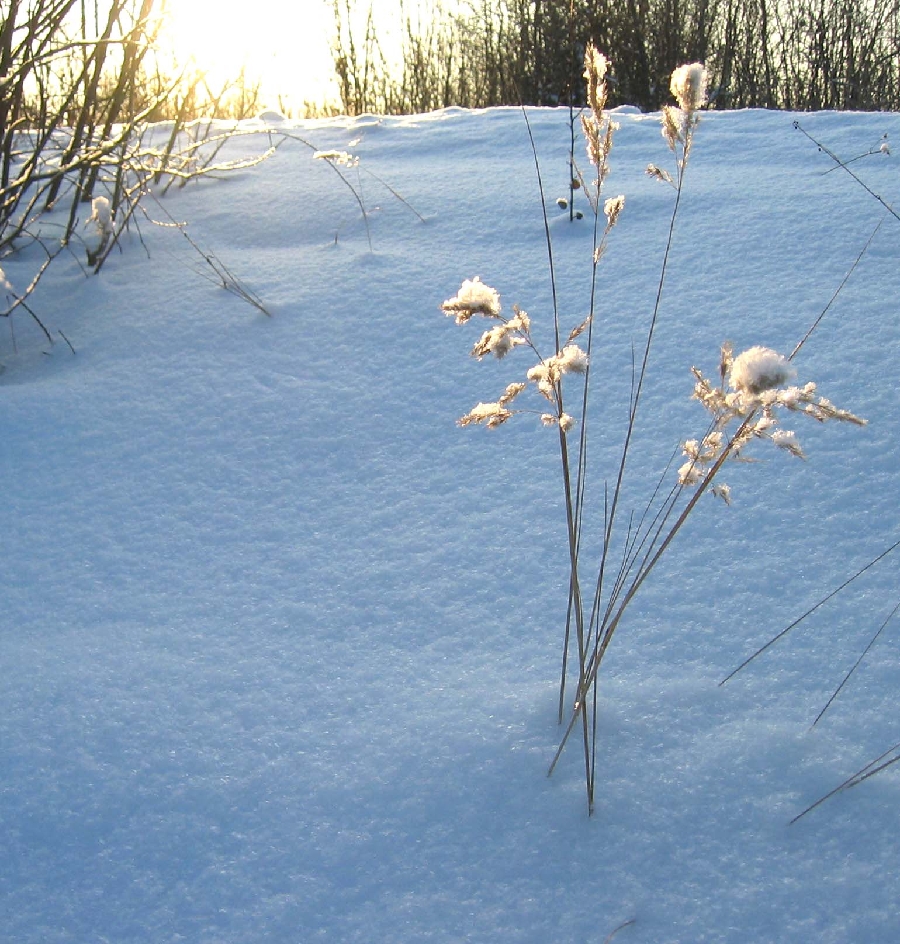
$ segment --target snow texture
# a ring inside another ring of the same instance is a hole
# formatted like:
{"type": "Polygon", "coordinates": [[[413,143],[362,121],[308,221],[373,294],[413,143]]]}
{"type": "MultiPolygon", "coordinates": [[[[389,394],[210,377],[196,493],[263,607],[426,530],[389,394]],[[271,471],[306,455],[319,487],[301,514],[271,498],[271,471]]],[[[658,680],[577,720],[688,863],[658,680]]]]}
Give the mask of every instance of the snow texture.
{"type": "MultiPolygon", "coordinates": [[[[900,223],[791,125],[793,121],[850,160],[898,129],[894,114],[704,113],[695,139],[630,469],[629,506],[637,506],[683,440],[704,435],[704,410],[692,400],[692,364],[714,377],[722,341],[789,352],[821,312],[879,220],[885,220],[860,265],[794,363],[800,380],[870,421],[867,427],[810,424],[802,436],[807,463],[774,451],[729,473],[732,507],[708,495],[642,591],[604,662],[596,815],[586,817],[581,754],[571,745],[552,779],[544,775],[557,744],[556,699],[566,595],[565,525],[554,431],[523,415],[495,430],[456,428],[456,419],[530,367],[522,350],[479,363],[467,354],[480,329],[442,316],[440,303],[477,275],[530,314],[534,338],[553,353],[547,253],[528,134],[519,109],[451,110],[415,117],[277,121],[321,152],[352,152],[361,164],[343,171],[364,197],[373,249],[358,204],[329,164],[292,139],[259,167],[168,192],[165,208],[267,303],[270,318],[201,277],[210,271],[175,229],[140,225],[149,260],[133,228],[95,277],[65,256],[30,305],[71,342],[49,345],[21,309],[1,334],[3,602],[0,629],[0,939],[17,944],[352,944],[601,942],[624,921],[615,944],[877,944],[900,939],[900,878],[895,835],[900,769],[893,767],[789,825],[792,817],[898,740],[899,626],[889,626],[817,727],[809,725],[897,600],[897,561],[889,556],[726,684],[718,682],[751,653],[896,539],[900,420],[896,397],[900,223]],[[424,223],[365,170],[387,182],[423,216],[424,223]]],[[[644,171],[670,159],[657,117],[621,110],[608,191],[628,198],[600,266],[598,339],[591,367],[603,427],[590,448],[597,484],[612,471],[627,412],[633,348],[644,340],[674,192],[644,171]]],[[[572,224],[555,202],[567,189],[568,112],[529,110],[544,175],[564,331],[584,319],[589,291],[591,212],[572,224]]],[[[900,200],[896,158],[879,152],[852,167],[888,204],[900,200]]],[[[29,252],[2,260],[6,278],[21,292],[29,252]]],[[[233,158],[263,151],[269,141],[243,136],[229,146],[233,158]]],[[[603,507],[595,507],[586,541],[596,543],[603,507]]]]}

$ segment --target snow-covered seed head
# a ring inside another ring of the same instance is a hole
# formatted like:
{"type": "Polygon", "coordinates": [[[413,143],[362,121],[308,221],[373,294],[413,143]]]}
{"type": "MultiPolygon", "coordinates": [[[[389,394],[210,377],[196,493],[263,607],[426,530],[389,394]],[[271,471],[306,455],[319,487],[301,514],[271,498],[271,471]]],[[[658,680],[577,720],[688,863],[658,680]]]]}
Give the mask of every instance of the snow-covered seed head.
{"type": "Polygon", "coordinates": [[[724,483],[719,483],[711,487],[711,493],[716,496],[722,499],[727,505],[731,505],[731,487],[724,483]]]}
{"type": "Polygon", "coordinates": [[[654,179],[659,180],[666,183],[673,184],[674,182],[670,173],[654,164],[651,163],[647,166],[646,171],[647,175],[654,179]]]}
{"type": "Polygon", "coordinates": [[[701,480],[703,476],[703,471],[695,459],[689,459],[678,471],[678,478],[679,484],[687,486],[697,485],[701,480]]]}
{"type": "Polygon", "coordinates": [[[499,402],[483,403],[477,404],[470,412],[458,420],[458,425],[465,426],[472,424],[483,424],[492,429],[507,421],[514,413],[499,402]]]}
{"type": "Polygon", "coordinates": [[[559,380],[559,369],[552,363],[553,359],[549,361],[541,363],[532,367],[527,371],[526,376],[528,380],[536,384],[539,391],[544,397],[552,402],[555,395],[555,385],[559,380]]]}
{"type": "Polygon", "coordinates": [[[867,421],[847,411],[839,409],[825,398],[816,395],[816,384],[810,381],[801,387],[784,385],[795,373],[789,360],[771,349],[759,346],[752,347],[734,359],[730,343],[726,342],[721,347],[720,364],[721,386],[716,386],[696,368],[691,368],[695,381],[693,396],[712,414],[712,427],[702,440],[688,439],[682,447],[687,460],[678,471],[678,483],[683,486],[709,485],[713,493],[730,505],[730,489],[719,482],[711,482],[726,459],[742,460],[742,450],[755,440],[767,442],[795,457],[803,459],[805,455],[796,433],[781,426],[780,410],[788,411],[795,416],[804,415],[821,422],[834,420],[863,426],[867,421]],[[726,392],[724,384],[726,376],[733,391],[726,392]]]}
{"type": "Polygon", "coordinates": [[[806,458],[794,431],[779,429],[773,432],[771,437],[772,441],[776,447],[786,450],[792,455],[798,458],[806,458]]]}
{"type": "Polygon", "coordinates": [[[554,400],[556,387],[565,373],[585,373],[588,366],[588,356],[584,350],[576,344],[568,344],[555,355],[529,369],[526,375],[527,379],[536,384],[540,393],[550,400],[554,400]]]}
{"type": "Polygon", "coordinates": [[[689,115],[703,106],[707,100],[708,74],[704,66],[700,63],[685,64],[675,69],[671,76],[670,89],[680,108],[689,115]]]}
{"type": "Polygon", "coordinates": [[[525,390],[527,385],[525,383],[515,382],[508,385],[503,395],[500,397],[498,402],[500,406],[506,406],[516,398],[521,392],[525,390]]]}
{"type": "Polygon", "coordinates": [[[502,359],[519,340],[512,336],[507,325],[501,324],[485,332],[470,353],[479,360],[489,353],[494,355],[498,359],[502,359]]]}
{"type": "Polygon", "coordinates": [[[540,416],[542,425],[547,426],[557,426],[561,429],[563,433],[567,433],[576,426],[576,419],[567,413],[563,413],[557,417],[555,414],[545,413],[540,416]]]}
{"type": "Polygon", "coordinates": [[[587,370],[588,364],[588,355],[578,344],[568,344],[557,354],[555,359],[561,373],[583,373],[587,370]]]}
{"type": "Polygon", "coordinates": [[[517,331],[524,335],[528,334],[530,330],[530,319],[527,313],[516,305],[514,305],[514,316],[507,323],[507,328],[512,331],[517,331]]]}
{"type": "Polygon", "coordinates": [[[477,276],[470,280],[464,280],[456,296],[445,301],[441,307],[446,314],[455,316],[456,324],[464,324],[475,314],[493,318],[499,317],[501,309],[499,293],[494,289],[481,282],[477,276]]]}
{"type": "Polygon", "coordinates": [[[625,196],[621,195],[616,197],[606,200],[604,207],[604,212],[607,218],[607,224],[610,229],[615,225],[624,206],[625,200],[625,196]]]}
{"type": "Polygon", "coordinates": [[[316,159],[325,160],[331,163],[349,167],[356,167],[359,163],[359,159],[353,155],[345,151],[337,150],[322,150],[314,152],[313,158],[316,159]]]}
{"type": "Polygon", "coordinates": [[[606,104],[607,92],[605,78],[609,65],[609,60],[593,44],[589,44],[585,52],[585,70],[584,75],[587,85],[587,101],[596,120],[601,121],[602,112],[606,104]]]}
{"type": "Polygon", "coordinates": [[[754,346],[735,357],[731,365],[729,383],[735,391],[757,395],[764,391],[781,386],[794,377],[796,372],[784,356],[771,349],[760,346],[754,346]]]}

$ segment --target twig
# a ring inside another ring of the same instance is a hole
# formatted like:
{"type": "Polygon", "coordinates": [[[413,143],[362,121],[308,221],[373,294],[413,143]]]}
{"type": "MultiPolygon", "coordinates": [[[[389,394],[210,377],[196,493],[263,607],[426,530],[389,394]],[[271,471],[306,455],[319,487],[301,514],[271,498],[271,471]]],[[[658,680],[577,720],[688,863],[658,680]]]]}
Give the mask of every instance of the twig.
{"type": "Polygon", "coordinates": [[[404,205],[422,222],[426,222],[425,217],[416,210],[404,197],[382,178],[364,165],[360,164],[358,169],[371,177],[383,186],[400,202],[404,205]]]}
{"type": "Polygon", "coordinates": [[[636,919],[629,919],[613,929],[605,939],[603,944],[608,944],[618,932],[629,926],[636,924],[636,919]]]}
{"type": "Polygon", "coordinates": [[[834,161],[838,168],[842,169],[854,179],[860,186],[883,206],[891,215],[900,220],[900,214],[878,194],[874,191],[836,155],[824,145],[822,144],[802,127],[799,121],[795,120],[792,126],[803,134],[824,153],[834,161]]]}
{"type": "Polygon", "coordinates": [[[69,347],[73,354],[77,354],[73,346],[67,337],[60,328],[58,332],[63,339],[69,347]]]}
{"type": "MultiPolygon", "coordinates": [[[[158,224],[176,228],[189,244],[212,270],[218,278],[210,280],[237,296],[267,316],[272,316],[265,305],[259,297],[243,284],[241,280],[232,273],[223,262],[212,253],[204,250],[193,240],[186,230],[184,224],[178,222],[152,193],[148,191],[144,195],[151,197],[161,211],[169,220],[168,224],[158,224]]],[[[136,204],[151,222],[158,222],[151,219],[142,204],[136,204]]]]}
{"type": "Polygon", "coordinates": [[[883,217],[877,224],[860,252],[840,283],[829,301],[803,337],[795,347],[787,359],[792,361],[794,358],[817,328],[825,315],[830,309],[853,273],[870,247],[883,222],[883,217]]]}

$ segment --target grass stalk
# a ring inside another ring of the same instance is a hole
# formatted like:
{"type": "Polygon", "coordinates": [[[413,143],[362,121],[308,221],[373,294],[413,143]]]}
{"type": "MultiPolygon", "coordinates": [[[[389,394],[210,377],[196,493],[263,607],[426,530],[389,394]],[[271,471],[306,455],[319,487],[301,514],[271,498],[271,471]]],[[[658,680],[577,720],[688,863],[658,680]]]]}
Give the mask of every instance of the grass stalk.
{"type": "Polygon", "coordinates": [[[816,603],[756,650],[723,679],[719,684],[721,686],[728,682],[765,652],[789,633],[801,623],[874,566],[900,546],[899,539],[867,563],[816,603]]]}
{"type": "MultiPolygon", "coordinates": [[[[699,108],[705,103],[708,77],[703,66],[697,63],[674,70],[670,87],[679,107],[667,106],[662,111],[663,134],[674,157],[675,176],[651,164],[647,173],[675,189],[653,300],[642,347],[632,353],[627,419],[612,478],[603,482],[603,514],[598,558],[592,569],[592,597],[584,599],[582,543],[586,507],[591,384],[599,262],[626,198],[607,199],[602,207],[607,226],[600,228],[601,200],[615,124],[605,111],[607,59],[590,45],[585,56],[588,107],[580,117],[595,180],[577,177],[594,214],[589,311],[564,342],[560,327],[556,269],[540,163],[528,113],[522,108],[531,147],[540,196],[552,300],[554,355],[543,359],[531,334],[529,317],[515,305],[513,317],[502,317],[499,294],[476,278],[464,282],[457,295],[441,305],[461,325],[477,314],[494,322],[470,352],[480,360],[489,352],[500,359],[516,346],[527,345],[540,361],[525,374],[555,412],[540,414],[544,425],[557,425],[565,511],[568,558],[568,593],[559,686],[558,721],[563,726],[568,682],[577,676],[571,712],[547,772],[552,775],[576,726],[580,725],[588,812],[593,814],[597,779],[600,720],[598,673],[618,628],[632,602],[708,491],[729,502],[730,489],[717,480],[723,467],[753,441],[766,440],[796,456],[804,456],[793,431],[780,427],[779,409],[823,421],[833,419],[862,425],[865,421],[815,395],[816,385],[788,386],[795,372],[790,363],[819,325],[875,238],[877,227],[835,293],[788,359],[768,348],[752,347],[735,357],[728,342],[722,348],[717,386],[694,367],[694,396],[712,416],[702,440],[687,440],[678,447],[688,457],[671,488],[665,485],[678,449],[673,452],[643,505],[626,513],[623,504],[630,476],[631,454],[644,404],[653,350],[664,302],[699,108]],[[577,422],[565,412],[564,376],[570,372],[582,373],[581,418],[577,450],[570,445],[568,434],[577,422]],[[586,351],[575,342],[586,331],[586,351]],[[577,667],[572,666],[572,649],[577,653],[577,667]]],[[[535,412],[510,406],[529,383],[512,383],[495,403],[480,403],[458,421],[461,426],[478,423],[494,429],[518,413],[535,412]]]]}

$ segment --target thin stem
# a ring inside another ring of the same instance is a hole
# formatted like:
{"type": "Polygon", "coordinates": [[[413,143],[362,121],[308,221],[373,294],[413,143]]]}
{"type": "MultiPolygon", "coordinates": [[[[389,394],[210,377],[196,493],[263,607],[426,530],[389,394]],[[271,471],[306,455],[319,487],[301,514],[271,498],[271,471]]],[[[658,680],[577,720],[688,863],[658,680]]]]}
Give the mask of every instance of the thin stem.
{"type": "Polygon", "coordinates": [[[722,680],[718,685],[722,686],[808,617],[890,553],[900,546],[899,540],[868,562],[853,575],[838,586],[758,649],[722,680]]]}
{"type": "Polygon", "coordinates": [[[823,716],[851,677],[880,636],[883,631],[900,609],[900,600],[898,602],[873,636],[853,666],[847,673],[837,688],[817,716],[812,725],[814,727],[823,716]]]}
{"type": "Polygon", "coordinates": [[[832,151],[822,144],[811,135],[801,126],[799,121],[794,121],[793,126],[812,142],[821,151],[833,160],[837,166],[844,170],[855,181],[871,196],[885,208],[891,215],[900,220],[900,214],[878,194],[869,187],[860,177],[835,155],[832,151]]]}
{"type": "Polygon", "coordinates": [[[585,675],[584,685],[580,690],[573,710],[573,714],[550,768],[552,773],[584,704],[584,700],[590,687],[595,684],[599,667],[615,632],[627,608],[645,580],[650,574],[688,518],[696,504],[711,484],[721,468],[755,417],[755,411],[745,419],[709,470],[649,562],[640,569],[614,614],[603,626],[602,641],[591,659],[585,675]]]}
{"type": "Polygon", "coordinates": [[[529,138],[540,196],[542,215],[548,259],[548,265],[551,287],[555,345],[557,352],[560,348],[559,311],[552,242],[546,205],[545,193],[537,150],[532,128],[524,104],[520,104],[529,138]]]}
{"type": "Polygon", "coordinates": [[[815,809],[836,794],[857,785],[865,780],[890,766],[900,759],[900,754],[883,763],[880,762],[891,753],[900,749],[900,741],[844,781],[838,786],[809,806],[791,820],[789,824],[794,824],[805,815],[815,809]]]}
{"type": "Polygon", "coordinates": [[[793,360],[810,337],[818,327],[825,315],[830,309],[845,286],[851,276],[870,247],[884,220],[883,218],[877,224],[860,252],[840,283],[829,301],[803,337],[790,354],[787,360],[793,360]]]}

